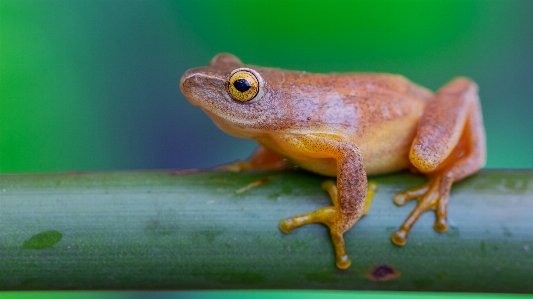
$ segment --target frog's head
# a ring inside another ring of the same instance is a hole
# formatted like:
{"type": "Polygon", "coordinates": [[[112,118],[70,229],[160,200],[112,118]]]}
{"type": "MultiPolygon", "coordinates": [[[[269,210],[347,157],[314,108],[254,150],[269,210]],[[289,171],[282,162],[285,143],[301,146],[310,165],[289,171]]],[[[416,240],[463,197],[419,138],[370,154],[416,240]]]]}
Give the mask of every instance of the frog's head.
{"type": "Polygon", "coordinates": [[[252,131],[269,129],[279,117],[280,109],[276,109],[277,97],[271,86],[274,69],[260,68],[245,65],[235,56],[228,54],[218,54],[213,58],[208,66],[188,70],[182,77],[180,83],[180,89],[190,103],[201,108],[214,120],[216,124],[228,133],[244,137],[252,131]]]}

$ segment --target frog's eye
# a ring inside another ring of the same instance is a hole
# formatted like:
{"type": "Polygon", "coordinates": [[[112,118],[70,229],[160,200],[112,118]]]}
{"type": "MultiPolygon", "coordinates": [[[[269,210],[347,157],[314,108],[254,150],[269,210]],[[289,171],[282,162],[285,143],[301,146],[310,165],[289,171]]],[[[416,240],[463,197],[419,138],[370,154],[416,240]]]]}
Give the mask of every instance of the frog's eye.
{"type": "Polygon", "coordinates": [[[227,85],[228,91],[232,98],[238,101],[245,102],[260,99],[263,93],[263,81],[259,74],[253,70],[246,68],[238,68],[233,71],[228,78],[227,85]]]}

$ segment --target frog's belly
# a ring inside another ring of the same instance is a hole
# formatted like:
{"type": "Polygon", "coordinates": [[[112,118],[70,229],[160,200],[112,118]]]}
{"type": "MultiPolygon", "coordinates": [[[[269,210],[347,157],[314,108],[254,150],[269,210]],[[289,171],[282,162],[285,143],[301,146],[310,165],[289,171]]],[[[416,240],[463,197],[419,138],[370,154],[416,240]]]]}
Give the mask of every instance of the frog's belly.
{"type": "MultiPolygon", "coordinates": [[[[404,120],[403,123],[398,122],[394,124],[389,124],[389,128],[378,127],[368,132],[362,137],[351,137],[348,142],[358,147],[363,152],[363,162],[365,170],[368,175],[374,175],[395,172],[406,168],[410,165],[409,156],[409,152],[411,145],[416,133],[416,121],[404,120]]],[[[294,163],[304,169],[327,176],[337,176],[337,160],[334,158],[316,158],[307,156],[301,153],[296,153],[288,151],[281,153],[294,163]]]]}
{"type": "Polygon", "coordinates": [[[418,121],[414,121],[407,119],[396,124],[389,124],[393,128],[386,129],[378,128],[375,132],[370,134],[371,138],[367,138],[356,144],[360,148],[363,153],[363,162],[368,175],[381,174],[394,172],[408,168],[410,164],[409,157],[409,152],[416,134],[416,130],[418,121]]]}
{"type": "MultiPolygon", "coordinates": [[[[392,148],[389,147],[381,149],[374,149],[374,151],[363,151],[363,163],[367,175],[374,175],[395,172],[407,168],[410,164],[408,156],[409,147],[404,147],[392,148]]],[[[337,160],[333,158],[319,158],[301,157],[289,157],[289,160],[300,167],[309,171],[324,175],[333,177],[337,176],[337,160]]]]}

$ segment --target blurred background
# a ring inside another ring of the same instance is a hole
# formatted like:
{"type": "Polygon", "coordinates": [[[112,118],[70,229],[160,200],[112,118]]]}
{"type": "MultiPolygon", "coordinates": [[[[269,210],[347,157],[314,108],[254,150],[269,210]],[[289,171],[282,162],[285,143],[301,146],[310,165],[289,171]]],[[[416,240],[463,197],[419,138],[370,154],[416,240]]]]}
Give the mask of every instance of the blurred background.
{"type": "Polygon", "coordinates": [[[205,65],[218,52],[232,52],[245,63],[314,72],[335,72],[364,71],[398,73],[434,91],[457,75],[472,77],[479,85],[487,135],[489,168],[533,168],[533,1],[210,1],[106,0],[48,1],[2,0],[0,5],[0,168],[1,172],[39,172],[85,170],[180,169],[211,166],[247,156],[255,146],[253,141],[236,139],[221,132],[203,112],[188,103],[179,90],[179,79],[187,69],[205,65]]]}
{"type": "MultiPolygon", "coordinates": [[[[488,144],[487,168],[533,168],[533,1],[385,1],[320,1],[312,0],[274,1],[235,1],[93,0],[59,1],[0,0],[0,173],[71,171],[95,170],[181,169],[207,167],[246,157],[256,147],[253,141],[237,139],[221,132],[203,112],[188,103],[179,90],[179,79],[187,69],[205,65],[218,52],[229,52],[239,56],[244,63],[313,72],[385,72],[402,74],[414,81],[435,91],[457,75],[469,76],[479,84],[488,144]]],[[[189,297],[202,295],[194,292],[173,294],[189,297]]],[[[304,293],[282,293],[295,299],[304,293]]],[[[137,293],[130,296],[156,296],[150,293],[137,293]]],[[[209,293],[224,297],[230,293],[209,293]]],[[[271,296],[266,293],[253,293],[258,296],[271,296]]]]}

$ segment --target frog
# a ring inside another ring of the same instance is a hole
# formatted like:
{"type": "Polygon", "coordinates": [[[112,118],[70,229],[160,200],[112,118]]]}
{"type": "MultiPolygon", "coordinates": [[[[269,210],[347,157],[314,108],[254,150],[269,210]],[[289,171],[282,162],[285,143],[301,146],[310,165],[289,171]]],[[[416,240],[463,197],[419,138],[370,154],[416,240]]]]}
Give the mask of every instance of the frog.
{"type": "Polygon", "coordinates": [[[345,247],[344,234],[368,213],[377,184],[368,182],[368,176],[386,174],[409,170],[426,176],[428,180],[424,185],[393,195],[394,204],[402,205],[411,200],[417,200],[416,206],[391,237],[391,242],[401,247],[406,244],[410,230],[424,212],[434,209],[435,215],[434,230],[442,233],[448,229],[448,205],[452,184],[476,173],[484,166],[486,158],[486,140],[477,84],[467,77],[456,77],[435,92],[414,83],[401,75],[382,73],[336,73],[322,74],[243,64],[239,58],[231,54],[222,53],[215,56],[207,66],[189,69],[181,76],[180,89],[187,100],[204,111],[221,130],[233,136],[256,140],[259,145],[249,158],[224,165],[218,169],[235,171],[256,170],[282,170],[296,167],[332,178],[324,181],[321,186],[329,195],[332,205],[281,220],[278,228],[285,234],[306,224],[321,223],[328,226],[335,254],[335,264],[340,269],[347,269],[352,264],[345,247]]]}

